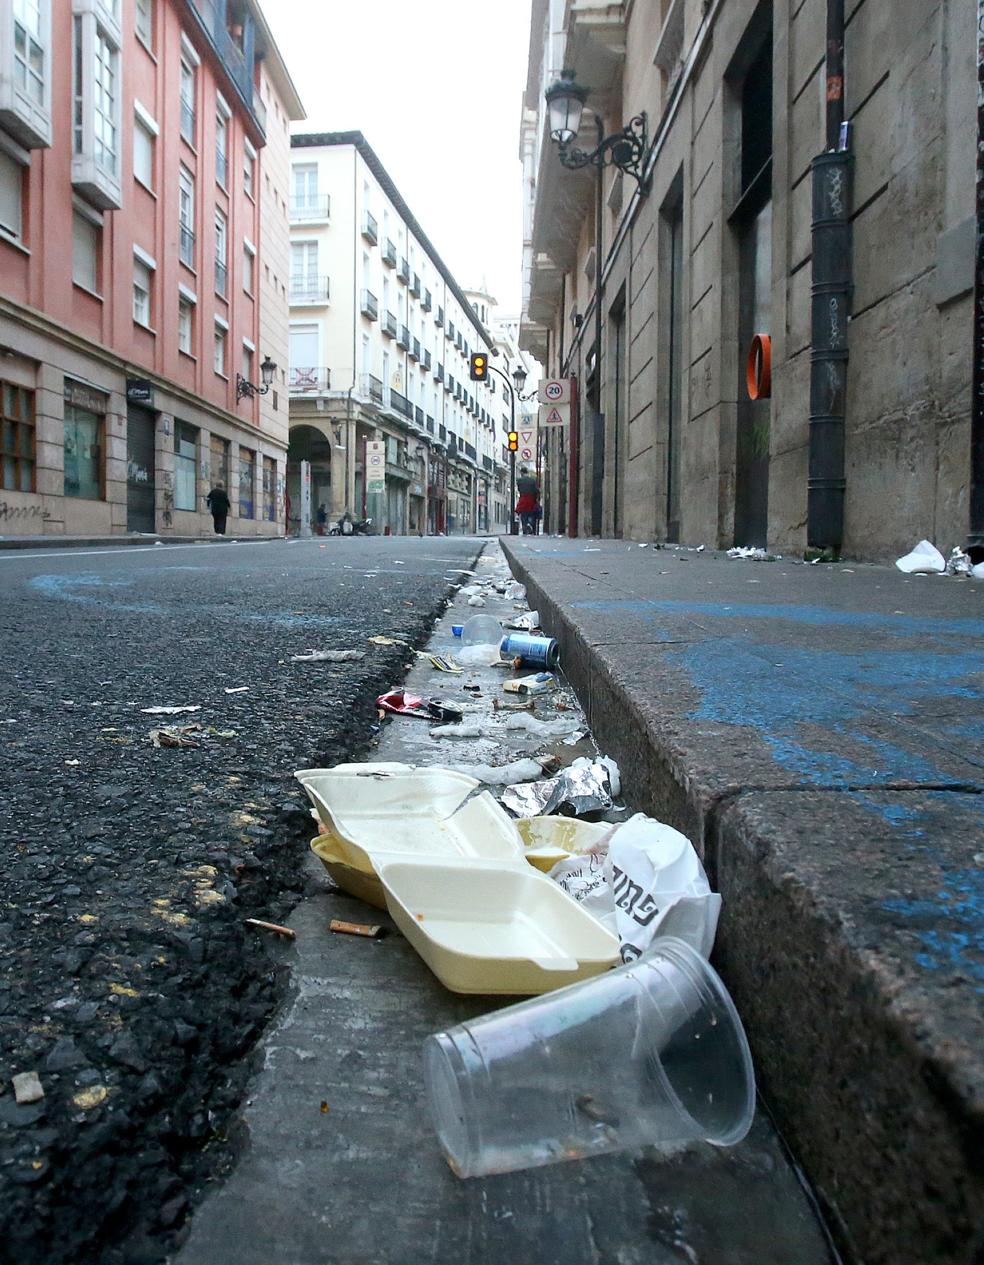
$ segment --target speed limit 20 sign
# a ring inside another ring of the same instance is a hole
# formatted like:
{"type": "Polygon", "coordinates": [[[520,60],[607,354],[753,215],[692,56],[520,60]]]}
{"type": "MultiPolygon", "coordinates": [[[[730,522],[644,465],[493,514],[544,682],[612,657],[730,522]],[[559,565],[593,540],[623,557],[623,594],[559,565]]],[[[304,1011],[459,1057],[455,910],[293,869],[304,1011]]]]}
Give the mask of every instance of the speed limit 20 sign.
{"type": "Polygon", "coordinates": [[[548,379],[541,382],[538,391],[538,399],[541,404],[559,404],[568,403],[571,398],[571,379],[548,379]]]}

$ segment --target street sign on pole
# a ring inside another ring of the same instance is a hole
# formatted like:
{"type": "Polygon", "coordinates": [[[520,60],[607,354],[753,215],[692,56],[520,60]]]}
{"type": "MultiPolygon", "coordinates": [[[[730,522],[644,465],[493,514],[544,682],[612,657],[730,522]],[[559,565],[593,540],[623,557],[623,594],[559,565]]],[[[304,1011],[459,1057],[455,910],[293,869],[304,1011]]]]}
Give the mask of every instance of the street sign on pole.
{"type": "Polygon", "coordinates": [[[538,414],[538,427],[545,427],[566,425],[570,419],[570,403],[565,404],[544,404],[539,407],[538,414]]]}
{"type": "Polygon", "coordinates": [[[369,495],[384,493],[386,489],[385,476],[385,458],[386,446],[384,441],[369,441],[366,445],[366,490],[369,495]]]}
{"type": "Polygon", "coordinates": [[[542,404],[554,405],[569,404],[571,397],[571,378],[563,379],[548,379],[541,382],[538,389],[538,401],[542,404]]]}
{"type": "Polygon", "coordinates": [[[537,450],[537,428],[528,426],[519,430],[519,446],[517,455],[520,462],[532,462],[536,460],[537,450]]]}

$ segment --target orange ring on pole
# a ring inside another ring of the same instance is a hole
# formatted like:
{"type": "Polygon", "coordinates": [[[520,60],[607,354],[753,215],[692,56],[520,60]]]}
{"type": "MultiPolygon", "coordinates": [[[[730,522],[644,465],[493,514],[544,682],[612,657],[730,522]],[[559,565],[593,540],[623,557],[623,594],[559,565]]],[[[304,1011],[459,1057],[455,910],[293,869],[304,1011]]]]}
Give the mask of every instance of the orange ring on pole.
{"type": "Polygon", "coordinates": [[[753,338],[749,351],[746,370],[746,382],[749,398],[753,400],[771,398],[771,378],[772,366],[771,337],[767,334],[756,334],[753,338]]]}

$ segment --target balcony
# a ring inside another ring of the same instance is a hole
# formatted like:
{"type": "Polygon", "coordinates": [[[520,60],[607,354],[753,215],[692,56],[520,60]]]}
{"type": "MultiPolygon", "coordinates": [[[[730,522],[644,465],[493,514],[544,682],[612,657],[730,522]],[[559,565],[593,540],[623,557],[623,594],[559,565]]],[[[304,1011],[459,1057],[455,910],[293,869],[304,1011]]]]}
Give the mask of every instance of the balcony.
{"type": "Polygon", "coordinates": [[[474,461],[477,456],[475,446],[469,443],[465,443],[464,448],[466,455],[474,461]]]}
{"type": "Polygon", "coordinates": [[[411,295],[415,297],[419,297],[421,293],[421,280],[419,274],[413,272],[410,288],[411,295]]]}
{"type": "Polygon", "coordinates": [[[409,285],[410,275],[408,260],[405,258],[401,258],[399,268],[397,274],[398,280],[409,285]]]}
{"type": "Polygon", "coordinates": [[[193,270],[195,266],[195,234],[187,225],[181,224],[179,228],[179,257],[181,262],[193,270]]]}
{"type": "Polygon", "coordinates": [[[438,306],[434,320],[437,327],[443,327],[445,315],[443,307],[438,306]]]}
{"type": "Polygon", "coordinates": [[[395,315],[388,311],[384,313],[381,324],[381,331],[384,336],[391,338],[396,338],[399,331],[397,319],[395,315]]]}
{"type": "Polygon", "coordinates": [[[418,338],[412,338],[408,350],[408,354],[411,360],[419,361],[420,357],[420,343],[418,338]]]}
{"type": "Polygon", "coordinates": [[[361,232],[363,237],[372,244],[377,244],[378,240],[378,226],[375,218],[367,209],[363,214],[361,232]]]}
{"type": "Polygon", "coordinates": [[[487,455],[483,455],[482,460],[482,464],[485,470],[489,472],[493,472],[493,462],[491,457],[487,455]]]}
{"type": "Polygon", "coordinates": [[[330,389],[330,369],[325,367],[292,367],[288,370],[288,384],[290,396],[303,395],[317,396],[326,394],[330,389]]]}
{"type": "Polygon", "coordinates": [[[421,360],[421,364],[424,370],[430,370],[432,363],[432,355],[430,351],[426,349],[422,351],[421,360]]]}
{"type": "Polygon", "coordinates": [[[382,259],[384,264],[390,267],[395,267],[397,263],[397,257],[396,248],[393,242],[387,238],[384,245],[382,253],[382,259]]]}
{"type": "Polygon", "coordinates": [[[215,262],[215,292],[224,299],[227,295],[228,275],[228,271],[226,263],[217,259],[215,262]]]}
{"type": "Polygon", "coordinates": [[[322,221],[328,221],[330,217],[330,195],[324,194],[309,193],[298,196],[292,199],[290,205],[290,223],[306,223],[322,221]]]}
{"type": "Polygon", "coordinates": [[[428,312],[432,309],[432,293],[429,289],[425,289],[421,301],[421,306],[423,311],[428,312]]]}
{"type": "Polygon", "coordinates": [[[397,412],[408,419],[412,419],[413,413],[413,409],[408,399],[400,393],[391,389],[390,394],[391,407],[397,412]]]}
{"type": "Polygon", "coordinates": [[[377,403],[382,404],[384,397],[382,380],[370,374],[362,374],[362,394],[377,403]]]}
{"type": "Polygon", "coordinates": [[[411,342],[409,329],[405,326],[401,326],[400,331],[396,339],[397,345],[404,350],[408,350],[411,342]]]}
{"type": "Polygon", "coordinates": [[[290,305],[307,305],[312,306],[328,304],[330,297],[330,281],[328,276],[318,277],[291,278],[290,291],[290,305]]]}
{"type": "Polygon", "coordinates": [[[423,409],[418,406],[415,406],[414,411],[414,420],[419,426],[423,427],[425,423],[425,415],[423,409]]]}
{"type": "Polygon", "coordinates": [[[436,381],[441,382],[444,380],[444,364],[440,362],[435,364],[434,371],[434,377],[436,381]]]}
{"type": "Polygon", "coordinates": [[[429,415],[426,418],[425,425],[428,432],[432,435],[435,433],[435,419],[429,415]]]}
{"type": "Polygon", "coordinates": [[[449,320],[446,327],[445,333],[445,337],[453,341],[455,337],[455,325],[449,320]]]}
{"type": "Polygon", "coordinates": [[[367,289],[362,289],[360,299],[360,310],[361,314],[371,321],[377,320],[379,312],[377,299],[375,295],[367,289]]]}
{"type": "Polygon", "coordinates": [[[190,6],[197,16],[225,72],[262,133],[266,135],[266,110],[253,83],[255,27],[251,17],[247,16],[235,39],[227,23],[226,5],[215,0],[190,0],[190,6]]]}

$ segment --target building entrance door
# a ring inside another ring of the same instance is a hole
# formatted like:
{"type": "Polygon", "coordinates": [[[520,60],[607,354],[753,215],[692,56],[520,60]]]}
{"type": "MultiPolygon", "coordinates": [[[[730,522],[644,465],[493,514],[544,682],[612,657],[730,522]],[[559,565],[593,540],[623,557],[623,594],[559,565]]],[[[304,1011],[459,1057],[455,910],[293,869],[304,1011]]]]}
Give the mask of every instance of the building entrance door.
{"type": "Polygon", "coordinates": [[[156,528],[155,513],[155,416],[152,412],[131,404],[127,412],[127,531],[153,533],[156,528]]]}
{"type": "Polygon", "coordinates": [[[770,333],[772,204],[770,200],[744,227],[740,237],[739,324],[739,392],[738,396],[735,510],[735,543],[740,546],[767,546],[771,404],[769,398],[750,400],[745,381],[746,358],[754,336],[770,333]]]}

